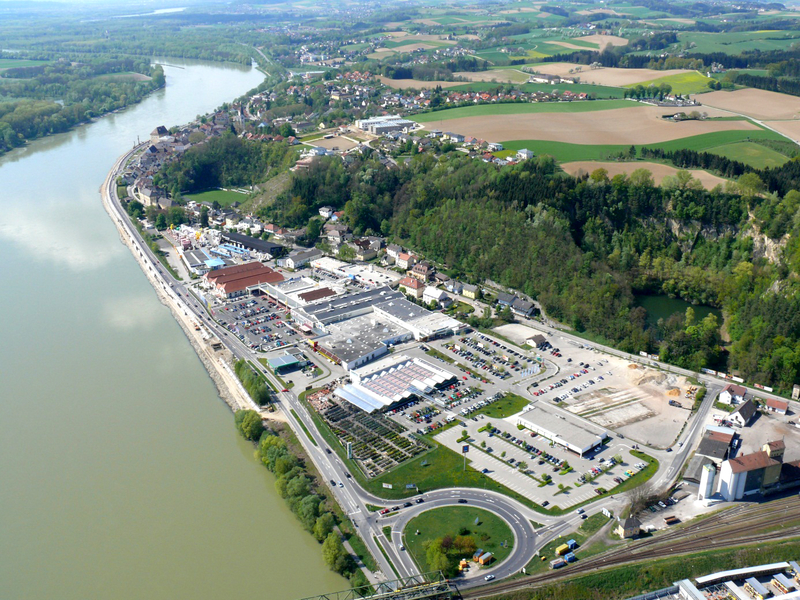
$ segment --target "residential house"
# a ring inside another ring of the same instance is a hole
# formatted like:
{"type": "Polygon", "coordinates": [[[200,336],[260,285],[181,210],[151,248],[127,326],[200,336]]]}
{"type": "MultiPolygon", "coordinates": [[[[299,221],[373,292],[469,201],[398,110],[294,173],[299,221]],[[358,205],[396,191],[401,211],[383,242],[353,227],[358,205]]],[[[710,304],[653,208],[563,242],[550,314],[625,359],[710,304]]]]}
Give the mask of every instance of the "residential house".
{"type": "Polygon", "coordinates": [[[723,404],[735,404],[743,401],[746,395],[747,390],[743,386],[731,384],[724,388],[718,397],[718,401],[723,404]]]}
{"type": "Polygon", "coordinates": [[[514,294],[510,294],[503,292],[497,292],[497,302],[498,306],[503,307],[510,307],[517,298],[514,294]]]}
{"type": "Polygon", "coordinates": [[[530,159],[534,157],[534,153],[527,149],[521,149],[517,151],[515,156],[518,161],[530,159]]]}
{"type": "Polygon", "coordinates": [[[769,398],[766,402],[766,407],[768,411],[783,415],[786,415],[788,411],[789,405],[788,401],[773,399],[769,398]]]}
{"type": "Polygon", "coordinates": [[[403,251],[402,247],[396,244],[390,244],[387,246],[386,253],[387,255],[396,260],[399,254],[403,251]]]}
{"type": "Polygon", "coordinates": [[[416,257],[409,253],[402,252],[397,255],[396,264],[398,268],[405,269],[409,269],[416,264],[416,257]]]}
{"type": "Polygon", "coordinates": [[[169,136],[169,132],[167,128],[163,126],[158,126],[151,132],[150,136],[150,140],[152,144],[157,144],[160,140],[161,137],[169,136]]]}
{"type": "Polygon", "coordinates": [[[433,269],[430,264],[426,261],[421,261],[412,267],[411,272],[411,276],[423,282],[428,282],[431,278],[433,273],[433,269]]]}
{"type": "Polygon", "coordinates": [[[511,305],[512,312],[520,316],[529,317],[533,315],[535,311],[535,307],[533,303],[529,301],[524,300],[520,298],[515,298],[511,305]]]}
{"type": "Polygon", "coordinates": [[[426,286],[420,281],[414,278],[406,276],[398,282],[398,284],[401,290],[408,294],[413,296],[417,299],[422,298],[426,286]]]}
{"type": "Polygon", "coordinates": [[[372,246],[368,239],[361,239],[355,240],[350,244],[355,251],[355,256],[356,260],[363,261],[371,260],[377,256],[377,251],[372,246]]]}
{"type": "Polygon", "coordinates": [[[755,403],[752,399],[748,399],[737,407],[730,415],[728,420],[735,425],[739,427],[744,427],[748,425],[756,413],[757,411],[757,407],[755,403]]]}
{"type": "Polygon", "coordinates": [[[466,297],[472,299],[477,299],[479,290],[477,285],[467,284],[469,283],[463,283],[461,294],[466,297]]]}
{"type": "Polygon", "coordinates": [[[424,290],[422,297],[423,302],[427,304],[435,303],[439,307],[446,308],[452,304],[453,300],[449,297],[445,291],[432,286],[427,286],[424,290]]]}
{"type": "Polygon", "coordinates": [[[304,266],[314,259],[322,256],[322,252],[319,249],[313,248],[297,250],[290,253],[289,256],[281,261],[286,268],[293,269],[297,269],[304,266]]]}
{"type": "Polygon", "coordinates": [[[489,143],[488,146],[488,150],[492,152],[496,152],[501,151],[504,149],[502,144],[500,143],[489,143]]]}
{"type": "Polygon", "coordinates": [[[625,519],[618,519],[617,527],[614,529],[614,533],[625,539],[633,538],[639,534],[641,527],[641,523],[637,517],[629,517],[625,519]]]}
{"type": "Polygon", "coordinates": [[[330,206],[324,206],[320,208],[319,209],[319,214],[324,218],[330,218],[334,211],[334,208],[330,206]]]}
{"type": "Polygon", "coordinates": [[[445,282],[445,288],[450,292],[456,294],[463,294],[463,284],[457,280],[453,279],[448,280],[450,281],[445,282]]]}

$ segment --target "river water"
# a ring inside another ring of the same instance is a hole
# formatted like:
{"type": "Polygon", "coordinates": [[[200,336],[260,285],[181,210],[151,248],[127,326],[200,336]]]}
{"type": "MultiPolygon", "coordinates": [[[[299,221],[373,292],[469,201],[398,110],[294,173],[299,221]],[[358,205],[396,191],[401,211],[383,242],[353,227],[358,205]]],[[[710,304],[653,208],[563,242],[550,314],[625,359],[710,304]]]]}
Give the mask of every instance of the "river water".
{"type": "Polygon", "coordinates": [[[161,304],[101,206],[98,188],[115,159],[156,126],[181,124],[256,86],[263,77],[254,69],[171,60],[166,68],[167,86],[140,104],[65,134],[39,140],[0,159],[0,535],[0,598],[32,600],[110,598],[121,600],[248,598],[291,599],[345,588],[347,583],[324,567],[320,546],[299,525],[274,490],[272,476],[253,459],[253,448],[237,436],[230,413],[171,313],[161,304]]]}

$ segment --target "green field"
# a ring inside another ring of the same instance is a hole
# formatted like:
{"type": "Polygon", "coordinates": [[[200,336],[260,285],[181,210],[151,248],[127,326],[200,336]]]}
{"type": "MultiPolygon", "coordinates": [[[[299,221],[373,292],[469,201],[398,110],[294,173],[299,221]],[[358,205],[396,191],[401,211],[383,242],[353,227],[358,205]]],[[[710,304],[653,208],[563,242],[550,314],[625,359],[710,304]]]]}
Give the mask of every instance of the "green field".
{"type": "Polygon", "coordinates": [[[530,401],[513,393],[509,393],[503,398],[483,407],[475,412],[475,414],[483,414],[488,417],[502,419],[518,413],[526,407],[530,401]]]}
{"type": "Polygon", "coordinates": [[[757,143],[744,141],[729,144],[725,144],[707,149],[707,151],[724,157],[744,163],[759,169],[777,167],[782,165],[788,161],[788,157],[772,149],[757,143]]]}
{"type": "MultiPolygon", "coordinates": [[[[477,547],[493,554],[497,563],[508,557],[513,547],[514,537],[510,527],[499,517],[488,511],[468,506],[457,506],[432,509],[421,514],[410,521],[404,532],[405,546],[416,561],[422,572],[427,571],[426,551],[425,543],[448,535],[454,538],[465,528],[472,537],[477,547]]],[[[463,556],[471,560],[471,556],[463,556]]]]}
{"type": "Polygon", "coordinates": [[[711,78],[705,76],[695,71],[670,75],[637,84],[630,84],[624,87],[633,88],[641,85],[646,88],[652,85],[657,86],[664,84],[669,84],[672,88],[672,93],[682,95],[693,94],[710,91],[708,85],[711,78]]]}
{"type": "Polygon", "coordinates": [[[49,61],[36,60],[20,59],[0,59],[0,70],[12,68],[27,67],[43,65],[48,63],[49,61]]]}
{"type": "Polygon", "coordinates": [[[183,196],[187,199],[200,203],[210,203],[217,202],[224,207],[228,207],[237,202],[241,203],[248,199],[248,195],[237,192],[221,190],[210,190],[183,196]]]}
{"type": "MultiPolygon", "coordinates": [[[[531,83],[526,83],[519,85],[513,85],[513,88],[528,93],[535,92],[570,91],[577,94],[582,93],[595,94],[598,99],[618,98],[622,98],[623,94],[623,89],[621,88],[587,84],[563,85],[552,86],[547,84],[531,83]]],[[[470,91],[479,92],[495,90],[499,87],[503,88],[509,84],[486,82],[473,82],[451,87],[446,91],[470,91]]]]}
{"type": "MultiPolygon", "coordinates": [[[[628,150],[629,146],[621,145],[584,145],[559,142],[536,140],[512,140],[502,142],[504,149],[516,151],[525,148],[530,149],[538,155],[548,154],[554,157],[558,162],[566,162],[584,160],[604,160],[615,154],[628,150]]],[[[769,139],[785,141],[783,137],[776,133],[765,129],[756,130],[735,130],[715,132],[654,144],[645,145],[650,148],[659,148],[671,151],[682,149],[688,149],[698,151],[710,151],[717,147],[755,139],[769,139]]]]}
{"type": "Polygon", "coordinates": [[[595,101],[553,102],[496,104],[492,105],[486,104],[448,109],[417,115],[409,118],[421,123],[426,123],[459,118],[482,116],[505,115],[556,112],[585,112],[623,108],[631,108],[637,106],[626,100],[597,100],[595,101]]]}
{"type": "Polygon", "coordinates": [[[725,32],[717,33],[695,32],[683,32],[678,34],[679,43],[695,43],[695,47],[691,49],[692,52],[705,53],[722,52],[728,54],[738,54],[745,51],[758,50],[762,52],[773,50],[786,50],[800,39],[800,31],[749,31],[745,32],[725,32]]]}

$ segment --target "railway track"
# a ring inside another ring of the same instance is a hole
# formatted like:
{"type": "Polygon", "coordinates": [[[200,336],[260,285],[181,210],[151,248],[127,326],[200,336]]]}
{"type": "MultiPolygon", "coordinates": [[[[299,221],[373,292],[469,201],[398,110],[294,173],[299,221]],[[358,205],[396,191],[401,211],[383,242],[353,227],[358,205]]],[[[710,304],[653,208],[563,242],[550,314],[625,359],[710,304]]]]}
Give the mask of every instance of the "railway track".
{"type": "Polygon", "coordinates": [[[722,548],[742,544],[773,541],[800,536],[800,525],[785,526],[787,522],[800,518],[800,502],[794,496],[765,504],[736,506],[692,524],[670,530],[663,534],[644,539],[582,560],[578,563],[579,569],[567,569],[563,571],[551,571],[512,581],[504,582],[465,592],[462,596],[467,600],[490,597],[495,595],[524,589],[592,573],[612,567],[645,560],[655,559],[694,552],[700,547],[707,549],[722,548]]]}

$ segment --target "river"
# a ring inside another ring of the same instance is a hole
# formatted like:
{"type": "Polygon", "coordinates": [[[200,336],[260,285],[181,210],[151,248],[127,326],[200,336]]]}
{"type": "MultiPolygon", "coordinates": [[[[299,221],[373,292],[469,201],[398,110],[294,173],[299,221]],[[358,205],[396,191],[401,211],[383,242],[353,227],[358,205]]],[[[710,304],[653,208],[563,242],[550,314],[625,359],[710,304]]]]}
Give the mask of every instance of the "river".
{"type": "Polygon", "coordinates": [[[272,476],[253,458],[253,448],[236,435],[231,414],[170,312],[160,303],[102,207],[98,189],[115,159],[158,125],[180,125],[255,87],[263,77],[254,69],[171,59],[167,62],[185,68],[165,67],[167,86],[138,105],[64,134],[39,140],[0,159],[0,251],[2,286],[0,305],[0,599],[13,600],[112,598],[116,600],[167,600],[265,597],[286,600],[346,588],[346,581],[324,567],[320,546],[303,530],[274,490],[272,476]]]}

